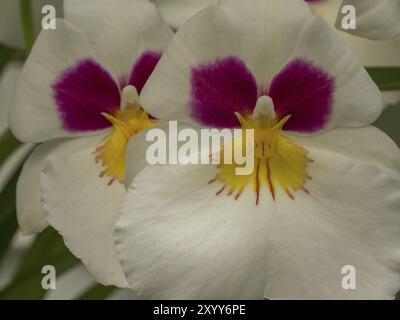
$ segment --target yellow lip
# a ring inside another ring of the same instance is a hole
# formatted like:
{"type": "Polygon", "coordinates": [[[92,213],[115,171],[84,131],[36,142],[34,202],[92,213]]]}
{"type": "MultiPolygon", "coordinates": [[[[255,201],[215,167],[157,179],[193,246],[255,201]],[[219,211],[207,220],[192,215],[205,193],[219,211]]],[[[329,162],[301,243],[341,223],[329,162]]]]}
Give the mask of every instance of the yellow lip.
{"type": "Polygon", "coordinates": [[[141,131],[154,126],[154,125],[149,116],[140,106],[135,106],[134,108],[123,111],[119,110],[112,115],[110,114],[104,114],[104,116],[113,125],[114,129],[112,133],[107,137],[105,139],[103,144],[95,150],[96,158],[96,162],[100,161],[103,165],[104,169],[100,176],[110,178],[109,185],[116,181],[123,183],[125,172],[125,156],[128,143],[131,138],[141,131]]]}
{"type": "MultiPolygon", "coordinates": [[[[238,116],[242,129],[254,129],[254,171],[249,175],[236,175],[238,165],[234,161],[231,165],[222,163],[219,167],[219,171],[215,178],[210,183],[218,182],[222,184],[222,188],[218,190],[217,195],[221,195],[226,191],[228,195],[233,195],[237,200],[248,185],[252,185],[256,196],[256,204],[258,204],[263,187],[266,186],[272,196],[273,201],[276,199],[276,194],[279,189],[283,190],[290,198],[294,199],[294,193],[300,189],[308,193],[305,184],[310,177],[308,174],[308,163],[313,162],[308,156],[308,151],[295,143],[282,134],[282,129],[291,116],[280,119],[270,119],[264,116],[257,117],[255,120],[252,116],[245,117],[239,114],[238,116]]],[[[221,150],[221,157],[222,159],[225,150],[221,150]]]]}

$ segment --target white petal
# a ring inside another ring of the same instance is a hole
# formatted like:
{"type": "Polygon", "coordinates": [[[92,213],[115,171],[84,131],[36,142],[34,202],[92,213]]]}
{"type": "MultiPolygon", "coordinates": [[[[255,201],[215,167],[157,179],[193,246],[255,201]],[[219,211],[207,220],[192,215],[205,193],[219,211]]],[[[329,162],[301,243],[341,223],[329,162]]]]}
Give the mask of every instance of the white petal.
{"type": "Polygon", "coordinates": [[[28,59],[23,69],[18,89],[15,103],[10,113],[10,124],[14,134],[22,141],[35,142],[40,142],[55,138],[66,137],[76,135],[64,129],[54,100],[52,86],[60,75],[79,61],[86,58],[94,58],[93,53],[86,38],[78,29],[67,22],[62,20],[57,20],[57,30],[42,31],[38,38],[28,59]]]}
{"type": "MultiPolygon", "coordinates": [[[[19,79],[22,68],[22,64],[19,62],[12,62],[4,68],[0,83],[0,136],[8,129],[8,115],[9,109],[13,102],[18,79],[19,79]]],[[[34,147],[30,143],[22,146],[11,155],[5,162],[0,169],[0,192],[4,188],[8,181],[20,166],[23,161],[34,147]]]]}
{"type": "Polygon", "coordinates": [[[267,284],[265,294],[266,298],[327,299],[393,299],[400,286],[400,276],[399,269],[400,259],[398,230],[400,222],[399,212],[400,206],[400,152],[397,146],[381,132],[375,128],[369,127],[361,129],[337,129],[320,136],[302,140],[310,152],[310,156],[315,162],[311,167],[310,174],[313,179],[307,185],[310,195],[296,194],[296,201],[279,203],[275,219],[271,219],[269,231],[276,247],[271,258],[278,262],[269,266],[267,284]],[[356,290],[344,290],[342,286],[343,277],[342,268],[349,265],[356,268],[356,290]]]}
{"type": "Polygon", "coordinates": [[[116,255],[113,236],[114,224],[120,213],[120,207],[125,194],[124,186],[116,182],[109,186],[107,178],[99,178],[103,169],[101,164],[96,164],[94,150],[101,145],[105,135],[76,139],[68,142],[63,149],[52,154],[49,158],[41,178],[41,194],[48,221],[62,235],[67,246],[76,256],[80,258],[99,283],[106,285],[126,286],[126,282],[116,255]]]}
{"type": "Polygon", "coordinates": [[[65,18],[83,31],[88,38],[101,64],[116,77],[124,77],[128,76],[136,59],[145,51],[153,51],[161,53],[173,34],[171,29],[163,20],[153,4],[146,0],[121,0],[117,1],[107,0],[66,0],[64,6],[65,18]]]}
{"type": "Polygon", "coordinates": [[[295,140],[298,144],[315,149],[328,151],[362,162],[366,162],[400,173],[400,151],[398,147],[384,132],[373,126],[369,126],[355,129],[347,128],[332,130],[324,134],[318,135],[311,137],[300,137],[287,134],[291,139],[295,140]]]}
{"type": "Polygon", "coordinates": [[[24,144],[11,154],[3,163],[0,168],[0,193],[22,164],[32,150],[34,146],[33,144],[24,144]]]}
{"type": "Polygon", "coordinates": [[[399,170],[400,151],[393,142],[377,129],[371,127],[362,129],[337,129],[316,137],[297,138],[310,152],[310,156],[314,161],[309,172],[313,179],[306,186],[311,194],[296,191],[294,202],[281,191],[274,203],[265,188],[259,206],[255,205],[253,190],[248,190],[236,201],[231,197],[215,195],[215,186],[206,183],[216,174],[216,169],[210,166],[165,166],[147,167],[137,175],[128,192],[116,230],[117,248],[125,274],[132,288],[151,298],[219,299],[240,298],[286,298],[351,299],[355,298],[380,299],[392,299],[400,286],[400,275],[398,267],[400,263],[399,240],[400,177],[399,170]],[[357,290],[342,290],[342,267],[347,265],[356,267],[357,290]]]}
{"type": "Polygon", "coordinates": [[[207,63],[213,63],[216,59],[235,56],[242,59],[255,77],[260,87],[265,87],[274,75],[284,64],[293,53],[302,31],[307,23],[313,17],[306,3],[301,1],[279,0],[264,1],[260,0],[252,0],[250,6],[248,1],[235,1],[222,1],[216,6],[209,7],[201,11],[190,19],[179,29],[152,76],[143,90],[141,100],[142,104],[147,111],[159,119],[175,119],[190,123],[194,123],[190,116],[191,72],[192,68],[207,63]]]}
{"type": "Polygon", "coordinates": [[[219,0],[151,0],[156,5],[165,21],[171,26],[175,29],[177,29],[189,18],[195,14],[199,11],[208,6],[216,4],[219,0]]]}
{"type": "Polygon", "coordinates": [[[128,192],[123,208],[121,217],[117,224],[115,237],[118,253],[128,281],[133,289],[146,297],[161,299],[225,299],[262,298],[265,286],[265,270],[267,238],[267,224],[268,214],[259,210],[246,210],[255,204],[252,198],[243,198],[244,202],[236,202],[228,197],[220,199],[215,196],[215,185],[207,184],[216,174],[215,168],[208,166],[158,166],[145,168],[137,177],[128,192]]]}
{"type": "Polygon", "coordinates": [[[337,23],[337,27],[342,30],[352,34],[374,40],[395,41],[400,43],[400,2],[397,0],[382,0],[378,1],[374,0],[365,0],[361,1],[355,0],[344,0],[342,6],[347,5],[351,5],[356,9],[357,17],[356,29],[343,30],[342,23],[343,15],[339,13],[337,23]]]}
{"type": "Polygon", "coordinates": [[[28,158],[25,163],[17,184],[17,216],[20,227],[25,235],[37,233],[41,231],[48,226],[45,213],[41,204],[40,187],[40,176],[48,156],[53,152],[63,147],[65,143],[63,140],[55,140],[38,146],[28,158]]]}
{"type": "Polygon", "coordinates": [[[314,20],[310,23],[304,31],[293,58],[300,58],[309,61],[335,78],[334,100],[330,117],[325,129],[337,127],[354,127],[366,125],[375,121],[383,110],[383,101],[379,90],[367,73],[352,53],[350,49],[320,17],[316,16],[314,20]]]}

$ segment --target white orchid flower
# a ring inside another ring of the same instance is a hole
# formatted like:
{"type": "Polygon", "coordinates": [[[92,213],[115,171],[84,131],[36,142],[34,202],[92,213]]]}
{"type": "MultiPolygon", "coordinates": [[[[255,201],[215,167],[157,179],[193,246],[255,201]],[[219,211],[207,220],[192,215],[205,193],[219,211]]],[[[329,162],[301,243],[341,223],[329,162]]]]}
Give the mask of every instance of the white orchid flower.
{"type": "Polygon", "coordinates": [[[115,234],[118,255],[131,288],[147,297],[156,298],[222,299],[303,298],[393,298],[400,285],[399,229],[400,225],[400,150],[384,133],[369,125],[380,115],[383,105],[379,90],[342,40],[319,16],[313,15],[305,2],[294,0],[225,0],[198,13],[180,28],[142,92],[142,104],[147,112],[160,119],[180,121],[198,127],[242,127],[255,129],[255,169],[250,176],[237,176],[235,164],[207,165],[148,165],[139,156],[146,153],[146,149],[140,149],[144,136],[132,139],[126,156],[139,162],[129,162],[125,184],[129,187],[115,234]],[[348,290],[342,283],[346,266],[353,266],[356,271],[356,290],[348,290]]]}
{"type": "MultiPolygon", "coordinates": [[[[25,42],[22,27],[20,7],[20,1],[14,0],[2,0],[0,4],[0,43],[13,47],[24,49],[25,47],[25,42]]],[[[62,0],[31,0],[34,25],[37,31],[41,29],[41,23],[44,16],[42,13],[42,8],[47,5],[52,5],[56,10],[58,16],[62,16],[62,0]]]]}
{"type": "Polygon", "coordinates": [[[140,107],[140,93],[172,35],[169,26],[164,22],[153,4],[145,0],[84,0],[66,0],[64,4],[65,20],[58,20],[56,30],[42,31],[24,67],[18,90],[15,104],[11,111],[10,119],[13,132],[22,141],[43,142],[26,162],[18,184],[17,193],[18,220],[23,231],[27,234],[41,231],[49,223],[62,234],[69,249],[80,258],[99,282],[106,285],[127,286],[114,249],[113,230],[125,192],[123,184],[125,161],[125,151],[128,140],[140,131],[153,125],[153,121],[140,107]]]}
{"type": "MultiPolygon", "coordinates": [[[[356,29],[347,29],[343,31],[362,37],[374,40],[391,41],[396,42],[400,44],[400,0],[344,0],[342,6],[349,5],[353,6],[356,9],[357,17],[356,29]]],[[[340,15],[337,22],[338,29],[343,29],[341,24],[340,15]]]]}

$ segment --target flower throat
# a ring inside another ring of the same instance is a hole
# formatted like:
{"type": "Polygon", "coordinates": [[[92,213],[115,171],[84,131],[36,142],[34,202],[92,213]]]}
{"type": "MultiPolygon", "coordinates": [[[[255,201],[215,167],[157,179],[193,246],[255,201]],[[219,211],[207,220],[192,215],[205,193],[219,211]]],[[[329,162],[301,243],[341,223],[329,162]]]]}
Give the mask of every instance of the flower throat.
{"type": "MultiPolygon", "coordinates": [[[[313,162],[308,156],[308,151],[291,140],[284,136],[282,132],[285,124],[289,121],[290,115],[280,119],[276,118],[271,98],[264,96],[258,99],[258,102],[253,114],[249,116],[236,114],[241,126],[243,130],[250,129],[254,129],[254,142],[252,146],[254,149],[254,169],[252,173],[248,175],[237,175],[236,170],[239,165],[234,162],[231,164],[224,164],[223,160],[218,167],[219,171],[216,176],[210,183],[218,182],[222,184],[222,188],[216,193],[219,196],[226,192],[228,196],[232,196],[237,200],[249,185],[253,188],[256,198],[256,204],[259,204],[261,193],[265,185],[275,202],[278,189],[283,190],[291,199],[295,199],[294,193],[299,190],[308,191],[305,187],[307,180],[311,179],[308,173],[308,167],[309,163],[313,162]]],[[[219,152],[222,159],[225,150],[219,152]]]]}

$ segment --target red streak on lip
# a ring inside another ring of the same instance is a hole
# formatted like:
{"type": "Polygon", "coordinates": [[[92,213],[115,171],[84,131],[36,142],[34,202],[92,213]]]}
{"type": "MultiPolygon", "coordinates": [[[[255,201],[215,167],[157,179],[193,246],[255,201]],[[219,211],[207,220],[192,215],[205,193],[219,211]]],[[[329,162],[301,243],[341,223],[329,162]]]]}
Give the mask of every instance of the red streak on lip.
{"type": "Polygon", "coordinates": [[[269,160],[268,159],[266,163],[267,169],[267,178],[270,190],[271,193],[274,201],[275,201],[275,191],[272,181],[271,176],[271,172],[269,162],[269,160]]]}
{"type": "Polygon", "coordinates": [[[259,173],[260,165],[258,162],[256,172],[256,204],[258,207],[259,201],[260,190],[260,186],[259,173]]]}
{"type": "Polygon", "coordinates": [[[226,186],[224,186],[215,194],[218,196],[225,190],[226,186]]]}

